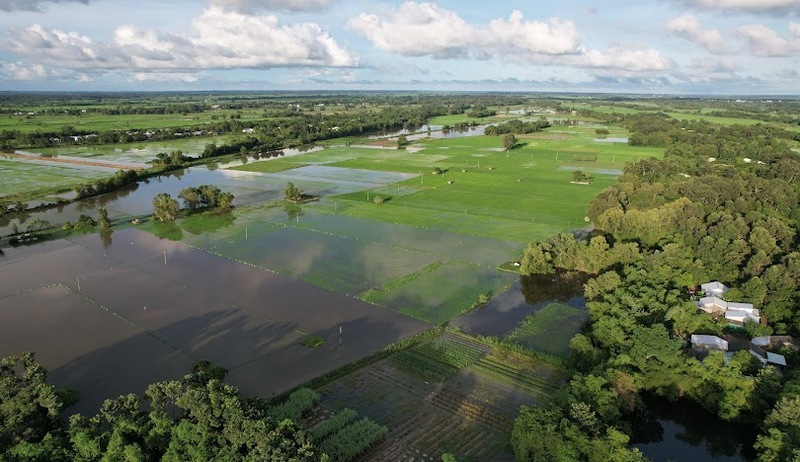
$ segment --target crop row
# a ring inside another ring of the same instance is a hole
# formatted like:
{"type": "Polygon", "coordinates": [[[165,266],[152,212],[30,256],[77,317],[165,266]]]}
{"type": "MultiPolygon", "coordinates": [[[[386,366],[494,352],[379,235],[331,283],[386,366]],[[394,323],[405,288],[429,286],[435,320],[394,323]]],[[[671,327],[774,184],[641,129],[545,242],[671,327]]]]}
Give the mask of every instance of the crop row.
{"type": "Polygon", "coordinates": [[[364,418],[356,422],[348,425],[331,435],[320,443],[319,448],[320,452],[329,455],[331,462],[346,462],[363,453],[367,450],[374,444],[388,435],[388,429],[384,426],[379,425],[366,418],[364,418]]]}
{"type": "Polygon", "coordinates": [[[501,433],[509,432],[513,422],[506,416],[495,411],[488,406],[474,403],[465,397],[451,391],[444,389],[433,397],[429,402],[436,407],[449,413],[459,415],[468,421],[473,422],[478,422],[501,433]]]}
{"type": "Polygon", "coordinates": [[[302,388],[290,394],[288,400],[283,403],[269,409],[269,414],[278,421],[289,419],[295,421],[299,421],[304,414],[316,406],[320,400],[320,395],[316,392],[308,388],[302,388]]]}
{"type": "Polygon", "coordinates": [[[310,430],[311,436],[317,441],[321,440],[356,420],[358,414],[354,409],[346,408],[338,413],[317,425],[310,430]]]}
{"type": "Polygon", "coordinates": [[[546,380],[512,367],[505,364],[486,359],[482,359],[476,364],[479,369],[490,376],[503,380],[522,387],[532,392],[549,394],[558,389],[558,386],[550,381],[546,380]]]}

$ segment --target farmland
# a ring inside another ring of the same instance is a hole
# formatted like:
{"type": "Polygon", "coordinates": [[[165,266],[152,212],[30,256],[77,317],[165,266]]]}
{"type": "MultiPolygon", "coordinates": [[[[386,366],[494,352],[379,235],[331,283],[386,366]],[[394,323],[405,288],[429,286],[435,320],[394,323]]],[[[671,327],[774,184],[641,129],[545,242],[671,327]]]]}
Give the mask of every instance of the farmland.
{"type": "MultiPolygon", "coordinates": [[[[195,360],[206,359],[229,369],[227,379],[245,395],[274,396],[363,358],[379,358],[315,384],[319,404],[307,403],[320,442],[330,435],[326,418],[340,418],[352,433],[384,437],[358,460],[440,460],[443,453],[453,453],[458,460],[511,460],[509,433],[521,405],[540,403],[566,383],[570,375],[562,366],[570,338],[586,320],[585,310],[550,304],[518,324],[537,308],[517,300],[513,321],[500,321],[489,340],[453,330],[397,351],[382,348],[487,306],[501,318],[505,312],[492,301],[509,291],[520,293],[514,266],[528,242],[587,227],[587,202],[617,180],[627,162],[663,155],[663,149],[628,146],[626,129],[594,123],[572,124],[555,121],[569,114],[549,114],[555,125],[543,131],[518,135],[515,148],[504,151],[502,136],[485,136],[476,130],[452,134],[419,132],[400,150],[395,137],[348,136],[281,152],[240,145],[232,153],[191,161],[191,167],[156,176],[125,189],[42,212],[4,215],[4,231],[43,218],[55,227],[105,207],[116,224],[110,232],[71,236],[36,246],[9,249],[0,263],[4,277],[0,292],[0,351],[34,348],[56,382],[86,390],[78,410],[96,409],[104,397],[143,389],[151,381],[178,378],[195,360]],[[234,210],[189,215],[166,224],[150,220],[153,195],[210,183],[234,194],[234,210]],[[320,200],[299,205],[281,200],[288,182],[320,200]],[[58,325],[81,322],[82,341],[58,348],[71,334],[58,325]],[[125,373],[106,381],[103,370],[118,362],[128,365],[125,373]],[[57,313],[49,323],[39,323],[45,304],[57,313]],[[36,304],[36,319],[28,319],[18,307],[36,304]],[[588,176],[588,181],[573,182],[576,169],[588,176]],[[597,139],[599,127],[607,130],[609,139],[597,139]],[[104,332],[93,344],[92,329],[104,332]],[[360,423],[363,416],[379,425],[360,423]]],[[[191,114],[191,124],[222,124],[223,118],[245,124],[217,136],[30,148],[41,155],[147,164],[157,153],[178,150],[192,157],[211,152],[204,144],[243,143],[241,128],[269,118],[263,108],[191,114]]],[[[55,176],[25,176],[13,189],[30,191],[96,179],[85,165],[56,185],[55,176]]],[[[145,130],[136,116],[122,126],[85,116],[81,130],[145,130]]],[[[477,123],[462,113],[432,117],[431,124],[477,123]]],[[[479,123],[512,119],[540,120],[518,108],[479,123]]],[[[180,113],[154,118],[152,128],[161,129],[181,121],[180,113]]],[[[32,119],[57,125],[66,121],[53,114],[32,119]]]]}
{"type": "Polygon", "coordinates": [[[411,349],[394,354],[387,359],[374,363],[321,388],[321,406],[335,411],[351,408],[390,429],[384,442],[371,450],[362,460],[389,461],[411,460],[439,461],[443,453],[451,453],[459,460],[471,461],[492,460],[512,460],[508,436],[519,406],[538,402],[561,386],[567,377],[563,371],[529,357],[501,351],[459,333],[450,332],[411,349]]]}

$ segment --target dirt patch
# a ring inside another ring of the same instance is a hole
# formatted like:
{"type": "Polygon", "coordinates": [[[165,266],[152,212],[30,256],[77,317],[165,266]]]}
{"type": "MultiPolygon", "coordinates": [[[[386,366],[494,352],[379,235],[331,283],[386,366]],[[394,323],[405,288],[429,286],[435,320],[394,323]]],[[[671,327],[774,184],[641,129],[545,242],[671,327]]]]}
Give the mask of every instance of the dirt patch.
{"type": "Polygon", "coordinates": [[[109,168],[120,170],[141,170],[147,168],[142,166],[137,166],[126,164],[122,164],[111,162],[91,160],[84,160],[72,158],[42,156],[26,155],[15,153],[3,152],[3,156],[22,159],[56,163],[62,163],[109,168]]]}

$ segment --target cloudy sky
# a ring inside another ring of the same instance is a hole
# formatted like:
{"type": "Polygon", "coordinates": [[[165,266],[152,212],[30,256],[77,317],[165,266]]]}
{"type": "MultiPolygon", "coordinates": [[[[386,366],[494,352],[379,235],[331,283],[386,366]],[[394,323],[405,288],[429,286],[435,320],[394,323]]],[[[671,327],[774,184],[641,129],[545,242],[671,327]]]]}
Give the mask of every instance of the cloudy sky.
{"type": "Polygon", "coordinates": [[[757,94],[800,94],[800,0],[567,0],[547,1],[467,0],[413,1],[361,0],[0,0],[0,90],[290,90],[294,89],[584,91],[652,93],[757,94]]]}

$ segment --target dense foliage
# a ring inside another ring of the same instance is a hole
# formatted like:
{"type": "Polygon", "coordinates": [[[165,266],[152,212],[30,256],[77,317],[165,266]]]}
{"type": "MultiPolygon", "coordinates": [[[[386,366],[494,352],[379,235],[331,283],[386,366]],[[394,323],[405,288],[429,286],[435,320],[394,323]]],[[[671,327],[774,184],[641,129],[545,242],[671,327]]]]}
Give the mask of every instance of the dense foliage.
{"type": "MultiPolygon", "coordinates": [[[[624,460],[638,460],[639,454],[616,452],[613,447],[624,447],[629,431],[626,421],[640,405],[640,394],[645,392],[673,399],[691,399],[723,419],[764,425],[765,431],[756,445],[762,461],[787,460],[800,454],[800,439],[796,422],[798,376],[794,372],[782,377],[771,368],[763,368],[746,352],[737,353],[727,362],[721,352],[712,352],[700,360],[684,352],[690,334],[720,334],[732,328],[697,310],[692,290],[705,281],[720,280],[733,289],[726,296],[731,300],[754,303],[770,325],[746,324],[737,334],[745,338],[772,333],[799,335],[800,331],[800,254],[797,250],[797,230],[800,217],[800,160],[790,148],[796,146],[796,133],[763,125],[722,127],[702,122],[677,122],[657,113],[619,119],[631,130],[630,144],[666,147],[665,159],[644,159],[627,166],[618,183],[604,191],[590,206],[589,213],[597,229],[587,242],[565,234],[528,246],[521,264],[526,273],[554,273],[558,270],[578,270],[594,275],[584,286],[591,319],[587,331],[571,341],[571,363],[580,372],[565,391],[548,407],[523,410],[514,428],[514,445],[519,460],[624,460]]],[[[784,349],[791,367],[799,363],[796,353],[784,349]]]]}
{"type": "Polygon", "coordinates": [[[265,460],[286,461],[319,460],[319,456],[306,430],[289,420],[279,421],[273,418],[271,409],[258,400],[242,399],[235,388],[223,382],[224,370],[207,363],[198,363],[193,372],[180,381],[161,382],[150,385],[145,393],[147,407],[138,396],[131,394],[105,401],[97,414],[91,417],[75,414],[64,424],[61,420],[62,401],[54,388],[46,383],[47,372],[36,363],[32,354],[3,359],[0,372],[0,460],[12,462],[40,460],[57,461],[249,461],[265,460]]]}

